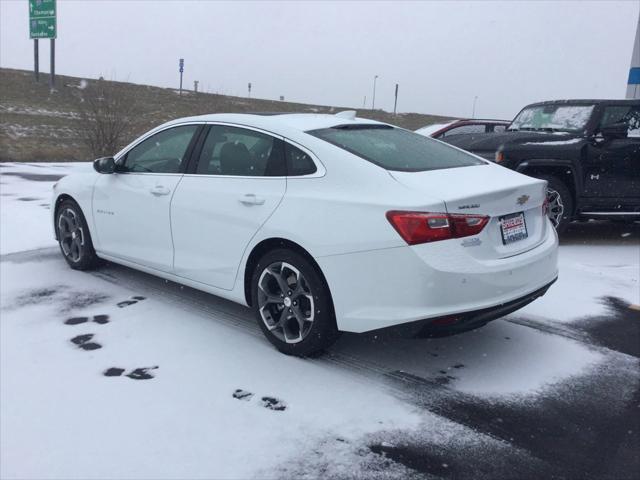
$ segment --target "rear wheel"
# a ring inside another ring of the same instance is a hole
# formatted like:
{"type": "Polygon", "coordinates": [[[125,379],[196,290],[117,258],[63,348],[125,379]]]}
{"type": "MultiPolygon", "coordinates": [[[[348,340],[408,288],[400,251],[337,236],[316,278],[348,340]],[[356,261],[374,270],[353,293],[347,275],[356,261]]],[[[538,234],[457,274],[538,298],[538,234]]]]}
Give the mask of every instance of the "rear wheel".
{"type": "Polygon", "coordinates": [[[281,352],[289,355],[306,356],[316,355],[334,343],[339,334],[336,325],[332,302],[328,288],[314,265],[303,256],[291,250],[277,249],[265,254],[257,264],[252,277],[252,303],[258,323],[268,340],[281,352]]]}
{"type": "Polygon", "coordinates": [[[554,176],[540,176],[539,178],[548,181],[547,189],[548,215],[551,222],[558,233],[562,233],[567,227],[572,220],[573,215],[574,201],[570,191],[563,181],[554,176]]]}
{"type": "Polygon", "coordinates": [[[96,267],[99,263],[99,259],[94,250],[90,233],[85,219],[80,208],[77,203],[71,200],[64,200],[57,209],[56,214],[56,231],[59,245],[62,253],[65,259],[71,268],[79,270],[86,270],[96,267]]]}

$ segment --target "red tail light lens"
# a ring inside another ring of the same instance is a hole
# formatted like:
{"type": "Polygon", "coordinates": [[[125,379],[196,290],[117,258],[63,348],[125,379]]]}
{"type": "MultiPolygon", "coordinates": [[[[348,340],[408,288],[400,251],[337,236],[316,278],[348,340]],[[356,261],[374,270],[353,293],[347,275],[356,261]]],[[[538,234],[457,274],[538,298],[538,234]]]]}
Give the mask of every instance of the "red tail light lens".
{"type": "Polygon", "coordinates": [[[549,212],[549,202],[547,197],[545,195],[545,198],[542,207],[542,212],[543,216],[547,216],[549,212]]]}
{"type": "Polygon", "coordinates": [[[437,213],[414,212],[400,211],[389,211],[386,215],[387,219],[405,241],[410,245],[425,243],[455,238],[460,238],[475,235],[481,232],[489,220],[489,216],[437,213]]]}

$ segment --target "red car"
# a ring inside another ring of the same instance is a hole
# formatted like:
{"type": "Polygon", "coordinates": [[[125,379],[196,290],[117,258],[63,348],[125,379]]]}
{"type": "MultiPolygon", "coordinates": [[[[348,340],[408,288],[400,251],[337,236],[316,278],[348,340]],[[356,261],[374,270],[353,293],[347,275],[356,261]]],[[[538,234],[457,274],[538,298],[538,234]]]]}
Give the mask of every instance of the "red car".
{"type": "Polygon", "coordinates": [[[511,122],[503,120],[471,119],[461,119],[442,124],[432,124],[416,130],[417,133],[439,139],[461,134],[484,133],[500,133],[504,132],[511,122]]]}

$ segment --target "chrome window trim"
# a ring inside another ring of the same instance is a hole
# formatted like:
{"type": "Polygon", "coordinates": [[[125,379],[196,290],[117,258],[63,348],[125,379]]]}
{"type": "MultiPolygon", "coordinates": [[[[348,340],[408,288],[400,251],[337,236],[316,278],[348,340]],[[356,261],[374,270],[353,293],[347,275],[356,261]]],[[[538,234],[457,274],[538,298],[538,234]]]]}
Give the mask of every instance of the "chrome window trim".
{"type": "Polygon", "coordinates": [[[169,173],[147,172],[113,172],[119,175],[160,175],[164,176],[168,175],[175,176],[225,178],[254,179],[295,179],[320,178],[326,176],[326,169],[315,153],[308,148],[292,140],[274,132],[261,128],[239,123],[215,121],[206,121],[189,121],[171,124],[163,128],[154,129],[150,131],[145,135],[140,137],[117,154],[114,160],[117,165],[122,161],[131,150],[149,138],[164,131],[178,127],[191,125],[226,126],[238,128],[242,128],[271,136],[298,148],[310,156],[316,167],[316,172],[307,175],[285,176],[250,176],[218,175],[191,173],[169,173]]]}
{"type": "Polygon", "coordinates": [[[216,121],[205,121],[204,124],[212,126],[226,126],[245,129],[255,131],[279,139],[300,149],[304,152],[309,155],[316,166],[317,171],[312,174],[296,176],[266,176],[262,175],[252,176],[228,175],[199,174],[197,173],[184,173],[185,177],[227,178],[250,179],[286,179],[309,178],[317,178],[322,177],[326,174],[326,170],[324,166],[313,152],[306,147],[279,134],[261,128],[239,123],[216,121]]]}

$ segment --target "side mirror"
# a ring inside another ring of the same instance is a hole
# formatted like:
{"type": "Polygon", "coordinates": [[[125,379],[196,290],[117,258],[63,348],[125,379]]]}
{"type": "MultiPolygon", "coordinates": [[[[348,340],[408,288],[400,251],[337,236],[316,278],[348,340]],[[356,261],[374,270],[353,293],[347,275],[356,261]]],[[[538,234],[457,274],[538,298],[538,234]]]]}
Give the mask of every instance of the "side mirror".
{"type": "Polygon", "coordinates": [[[115,162],[114,158],[110,157],[103,157],[96,159],[93,163],[94,168],[98,173],[105,174],[110,174],[114,173],[115,169],[115,162]]]}
{"type": "Polygon", "coordinates": [[[601,127],[600,131],[601,135],[607,139],[627,138],[628,133],[629,125],[625,122],[621,122],[617,123],[614,123],[601,127]]]}

